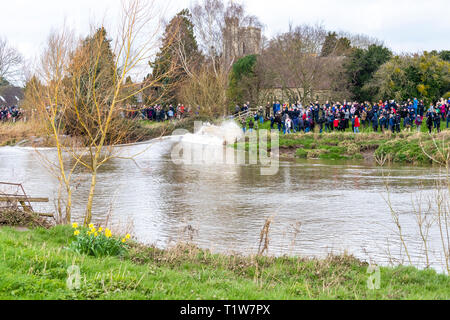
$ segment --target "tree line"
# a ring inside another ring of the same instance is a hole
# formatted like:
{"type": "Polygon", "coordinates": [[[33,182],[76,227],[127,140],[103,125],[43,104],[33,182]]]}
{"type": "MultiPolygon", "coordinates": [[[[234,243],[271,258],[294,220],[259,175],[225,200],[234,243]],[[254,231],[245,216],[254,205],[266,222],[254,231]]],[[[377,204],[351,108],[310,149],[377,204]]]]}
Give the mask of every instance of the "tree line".
{"type": "MultiPolygon", "coordinates": [[[[279,90],[288,101],[306,103],[317,100],[320,92],[324,92],[329,100],[353,100],[361,102],[396,99],[400,101],[413,97],[429,102],[450,96],[450,50],[396,55],[379,40],[363,35],[329,31],[320,25],[304,25],[294,26],[270,39],[262,38],[261,54],[242,57],[229,63],[224,58],[224,31],[227,20],[232,19],[238,22],[238,27],[263,27],[258,17],[248,14],[244,5],[231,2],[227,4],[220,0],[203,0],[179,12],[162,27],[163,32],[157,54],[149,58],[147,76],[141,81],[127,77],[124,92],[131,92],[140,87],[139,97],[131,94],[124,102],[135,105],[139,102],[149,105],[159,103],[167,105],[181,103],[200,109],[201,114],[214,116],[227,114],[235,105],[249,101],[256,106],[276,99],[273,88],[279,90]]],[[[0,43],[0,83],[6,84],[8,78],[17,77],[18,65],[23,62],[22,56],[2,39],[0,43]]],[[[99,70],[112,65],[113,55],[111,48],[106,48],[101,56],[99,70]]],[[[109,76],[101,86],[111,84],[114,72],[110,69],[109,76]]],[[[108,39],[108,32],[102,26],[102,38],[108,39]]],[[[91,40],[85,38],[85,44],[91,40]]]]}
{"type": "Polygon", "coordinates": [[[226,7],[220,0],[206,0],[180,12],[169,22],[163,39],[173,39],[174,29],[179,32],[171,46],[164,46],[155,62],[152,76],[158,75],[158,70],[164,70],[169,60],[174,62],[180,72],[177,78],[164,79],[162,85],[173,85],[163,100],[169,103],[183,103],[208,108],[207,112],[214,113],[227,112],[223,106],[233,109],[235,105],[250,101],[253,105],[265,103],[275,97],[272,89],[278,89],[293,102],[299,101],[306,103],[317,100],[318,92],[325,92],[330,100],[353,100],[361,102],[396,99],[401,102],[413,97],[429,102],[450,96],[450,51],[439,51],[396,55],[379,40],[363,35],[327,31],[322,25],[308,25],[290,26],[288,31],[262,41],[261,54],[242,57],[226,66],[222,52],[224,46],[223,31],[227,19],[234,18],[239,22],[239,26],[263,26],[258,18],[247,13],[243,5],[231,3],[226,7]]]}

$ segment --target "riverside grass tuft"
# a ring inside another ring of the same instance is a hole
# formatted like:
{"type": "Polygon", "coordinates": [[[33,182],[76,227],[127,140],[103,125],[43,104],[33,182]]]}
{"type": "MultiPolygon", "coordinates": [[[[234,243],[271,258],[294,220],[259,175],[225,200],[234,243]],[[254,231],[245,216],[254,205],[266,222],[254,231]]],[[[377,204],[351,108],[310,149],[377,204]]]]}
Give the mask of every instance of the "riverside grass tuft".
{"type": "Polygon", "coordinates": [[[58,226],[51,229],[35,229],[22,233],[12,228],[0,228],[0,299],[63,300],[71,299],[154,300],[266,300],[353,299],[450,299],[450,278],[431,270],[420,271],[412,267],[380,268],[381,285],[379,290],[370,290],[367,284],[369,277],[367,264],[349,256],[333,256],[320,260],[283,257],[279,258],[259,256],[247,257],[232,255],[217,255],[188,244],[180,244],[168,250],[162,250],[130,242],[128,251],[124,255],[96,257],[77,253],[65,249],[75,237],[71,226],[58,226]],[[68,271],[73,265],[80,269],[80,287],[72,290],[67,287],[68,271]]]}

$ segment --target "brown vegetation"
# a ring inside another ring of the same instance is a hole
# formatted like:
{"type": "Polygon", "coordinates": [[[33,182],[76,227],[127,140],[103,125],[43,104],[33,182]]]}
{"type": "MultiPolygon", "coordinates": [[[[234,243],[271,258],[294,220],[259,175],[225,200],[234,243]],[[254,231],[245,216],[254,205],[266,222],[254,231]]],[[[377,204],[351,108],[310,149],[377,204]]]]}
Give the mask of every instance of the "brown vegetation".
{"type": "Polygon", "coordinates": [[[38,137],[46,137],[46,132],[45,128],[42,123],[36,120],[26,122],[19,122],[14,123],[10,122],[0,122],[0,146],[10,145],[14,145],[22,141],[27,140],[32,140],[38,137]]]}

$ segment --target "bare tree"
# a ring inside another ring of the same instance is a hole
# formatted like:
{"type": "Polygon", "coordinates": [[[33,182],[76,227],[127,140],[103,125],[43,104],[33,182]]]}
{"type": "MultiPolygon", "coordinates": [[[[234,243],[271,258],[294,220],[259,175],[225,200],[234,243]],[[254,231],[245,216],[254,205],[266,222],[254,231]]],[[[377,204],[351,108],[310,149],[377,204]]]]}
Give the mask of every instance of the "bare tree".
{"type": "MultiPolygon", "coordinates": [[[[438,260],[440,255],[443,270],[450,274],[450,144],[447,134],[444,132],[436,137],[432,136],[432,147],[435,152],[433,155],[424,145],[421,140],[420,145],[422,151],[439,169],[439,173],[435,180],[433,193],[425,198],[420,193],[416,200],[412,198],[412,211],[414,214],[419,236],[422,243],[422,248],[420,253],[425,257],[425,264],[427,268],[431,266],[431,256],[435,256],[438,260]],[[432,235],[432,228],[437,229],[439,233],[432,235]],[[433,243],[439,244],[434,248],[433,243]]],[[[401,248],[406,254],[409,264],[413,265],[419,263],[417,259],[418,255],[414,256],[410,254],[410,246],[415,246],[414,241],[407,237],[404,231],[404,225],[399,212],[394,208],[391,200],[392,196],[389,184],[389,180],[385,177],[384,170],[382,171],[387,193],[385,200],[389,207],[401,244],[401,248]]],[[[383,157],[376,160],[383,169],[386,162],[387,158],[383,157]]]]}
{"type": "Polygon", "coordinates": [[[196,33],[199,46],[206,56],[211,59],[214,64],[221,55],[223,48],[223,30],[225,26],[225,7],[223,1],[219,0],[204,0],[202,4],[197,2],[192,6],[191,10],[196,33]]]}
{"type": "Polygon", "coordinates": [[[57,156],[56,160],[50,159],[44,154],[38,151],[37,152],[43,163],[58,180],[60,184],[59,196],[57,200],[58,204],[59,221],[65,223],[71,223],[72,195],[72,186],[71,182],[73,173],[78,164],[78,160],[71,164],[67,164],[64,154],[69,149],[63,137],[64,133],[63,119],[64,109],[71,98],[69,93],[64,89],[64,81],[68,75],[67,70],[75,44],[73,32],[64,27],[60,32],[52,31],[48,38],[46,46],[38,63],[34,69],[34,73],[30,74],[27,84],[25,94],[25,107],[32,109],[36,108],[38,112],[38,118],[46,124],[44,127],[47,131],[47,134],[53,138],[57,156]],[[64,189],[66,193],[65,202],[65,209],[64,211],[61,204],[62,200],[61,189],[64,189]]]}
{"type": "Polygon", "coordinates": [[[372,45],[384,46],[384,42],[374,37],[372,37],[362,34],[354,34],[346,32],[339,32],[338,35],[341,38],[346,38],[350,40],[352,47],[357,48],[363,49],[367,49],[372,45]]]}
{"type": "Polygon", "coordinates": [[[23,58],[19,51],[13,47],[9,45],[6,39],[0,37],[0,78],[8,79],[14,79],[20,75],[22,63],[23,63],[23,58]]]}
{"type": "Polygon", "coordinates": [[[228,74],[221,68],[216,70],[215,71],[211,65],[205,65],[199,69],[192,70],[189,74],[189,78],[185,80],[181,86],[179,94],[184,103],[192,108],[201,115],[205,115],[210,117],[214,117],[226,115],[228,111],[227,104],[227,97],[226,92],[228,84],[228,74]]]}
{"type": "Polygon", "coordinates": [[[235,61],[226,61],[224,49],[225,45],[225,30],[227,22],[234,21],[236,28],[247,27],[262,27],[257,17],[247,14],[244,6],[231,1],[226,6],[222,0],[203,0],[201,3],[197,2],[191,7],[192,19],[198,44],[205,57],[201,64],[201,68],[189,68],[188,57],[184,54],[183,48],[180,48],[179,53],[183,66],[186,70],[188,77],[184,82],[179,94],[179,98],[192,107],[197,108],[200,113],[209,116],[226,115],[228,112],[227,92],[229,79],[228,76],[230,69],[235,61]]]}
{"type": "Polygon", "coordinates": [[[294,96],[304,102],[308,102],[308,99],[314,99],[314,93],[326,80],[332,67],[336,65],[335,57],[327,58],[320,57],[321,50],[326,36],[326,32],[324,28],[320,26],[316,26],[303,25],[295,28],[290,27],[288,32],[278,35],[270,41],[262,56],[262,63],[267,72],[266,82],[265,86],[271,88],[276,87],[280,87],[284,90],[290,91],[290,95],[294,96]]]}
{"type": "Polygon", "coordinates": [[[211,64],[218,76],[222,71],[218,69],[224,68],[228,72],[234,61],[232,61],[227,65],[225,65],[224,52],[224,32],[227,20],[233,20],[237,22],[237,27],[257,27],[262,28],[262,25],[256,16],[247,14],[244,4],[239,4],[232,1],[225,5],[222,0],[203,0],[202,3],[196,3],[192,6],[191,10],[195,27],[195,31],[200,48],[211,64]]]}
{"type": "MultiPolygon", "coordinates": [[[[159,37],[162,26],[161,12],[156,8],[155,1],[124,0],[121,21],[117,37],[110,49],[111,40],[107,39],[103,27],[95,28],[90,37],[80,42],[74,50],[63,35],[52,37],[60,41],[53,41],[50,53],[44,54],[40,69],[45,71],[45,79],[38,75],[35,77],[46,80],[42,86],[36,85],[34,95],[41,101],[39,105],[48,123],[52,128],[51,132],[60,151],[70,155],[76,165],[84,167],[90,174],[90,190],[87,200],[84,224],[89,225],[92,220],[92,212],[99,169],[113,158],[131,158],[121,156],[116,146],[123,143],[131,133],[133,125],[121,118],[121,114],[126,101],[158,83],[163,78],[171,76],[173,69],[169,68],[166,72],[139,85],[125,81],[152,58],[160,44],[159,37]],[[76,135],[82,145],[67,142],[62,136],[68,132],[76,135]],[[69,61],[61,57],[70,57],[69,61]]],[[[64,163],[60,164],[60,176],[64,175],[62,168],[64,163]]]]}

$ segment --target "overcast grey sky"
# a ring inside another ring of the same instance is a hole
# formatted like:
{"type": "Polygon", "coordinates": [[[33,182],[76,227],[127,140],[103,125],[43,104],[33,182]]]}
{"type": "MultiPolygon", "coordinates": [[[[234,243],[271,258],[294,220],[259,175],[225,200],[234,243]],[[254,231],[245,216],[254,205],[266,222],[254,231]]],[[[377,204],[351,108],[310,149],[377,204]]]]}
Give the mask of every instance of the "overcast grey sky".
{"type": "MultiPolygon", "coordinates": [[[[265,34],[269,37],[277,33],[287,30],[290,22],[294,25],[305,23],[312,24],[321,23],[329,30],[366,34],[379,39],[396,52],[414,52],[426,50],[450,50],[450,0],[271,0],[246,0],[246,7],[249,13],[256,15],[266,25],[265,34]]],[[[37,54],[51,29],[61,26],[65,20],[81,34],[86,34],[89,29],[89,23],[94,17],[98,20],[106,16],[107,25],[114,25],[120,6],[120,0],[2,0],[2,8],[0,18],[0,36],[6,37],[13,44],[28,58],[37,54]]],[[[190,6],[192,0],[170,0],[167,14],[168,18],[181,9],[190,6]]],[[[157,0],[164,4],[168,0],[157,0]]]]}

